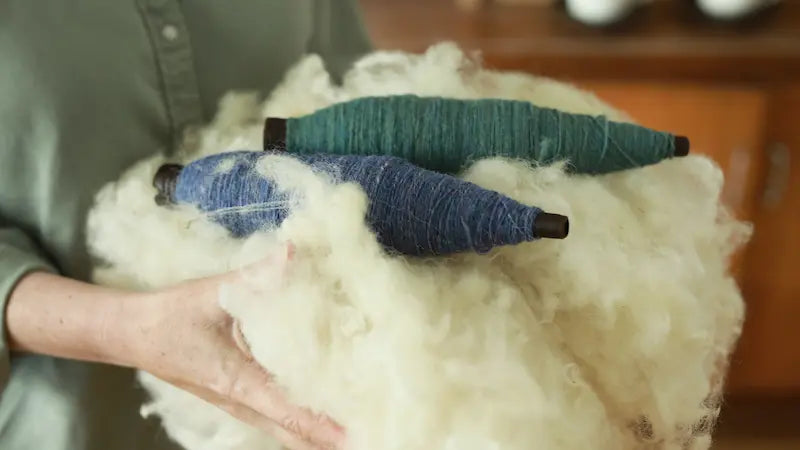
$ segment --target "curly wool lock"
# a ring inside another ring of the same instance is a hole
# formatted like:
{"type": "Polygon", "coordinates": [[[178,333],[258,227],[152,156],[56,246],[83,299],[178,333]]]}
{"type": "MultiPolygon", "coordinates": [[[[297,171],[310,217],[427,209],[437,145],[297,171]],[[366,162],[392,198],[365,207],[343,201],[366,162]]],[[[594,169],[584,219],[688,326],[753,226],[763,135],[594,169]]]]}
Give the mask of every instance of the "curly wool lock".
{"type": "MultiPolygon", "coordinates": [[[[749,237],[749,228],[731,218],[719,202],[723,174],[710,160],[696,155],[644,168],[595,177],[566,174],[559,165],[535,167],[523,162],[492,159],[477,162],[460,176],[484,187],[570,217],[570,236],[564,241],[541,241],[495,249],[487,255],[466,254],[438,259],[387,257],[365,224],[366,198],[355,185],[335,183],[289,157],[266,157],[258,170],[303,198],[281,227],[238,241],[193,208],[161,209],[154,204],[150,181],[163,156],[141,162],[99,194],[88,224],[92,251],[107,263],[95,272],[99,283],[144,289],[166,286],[188,278],[229,271],[272,254],[289,240],[297,249],[281,283],[250,278],[221,292],[220,302],[238,321],[257,361],[269,369],[295,402],[329,414],[348,430],[348,450],[471,450],[708,448],[729,357],[741,330],[744,303],[727,267],[730,254],[749,237]]],[[[340,87],[332,86],[317,56],[302,60],[262,106],[249,94],[227,97],[215,122],[187,141],[181,162],[222,151],[259,147],[259,121],[269,115],[298,116],[339,101],[370,95],[410,93],[467,98],[515,98],[572,112],[604,114],[621,121],[626,118],[590,94],[561,83],[528,75],[486,71],[453,46],[443,43],[420,55],[381,51],[359,60],[340,87]]],[[[142,412],[159,416],[170,436],[189,450],[263,450],[279,448],[269,437],[184,392],[142,372],[140,379],[153,397],[142,412]]]]}

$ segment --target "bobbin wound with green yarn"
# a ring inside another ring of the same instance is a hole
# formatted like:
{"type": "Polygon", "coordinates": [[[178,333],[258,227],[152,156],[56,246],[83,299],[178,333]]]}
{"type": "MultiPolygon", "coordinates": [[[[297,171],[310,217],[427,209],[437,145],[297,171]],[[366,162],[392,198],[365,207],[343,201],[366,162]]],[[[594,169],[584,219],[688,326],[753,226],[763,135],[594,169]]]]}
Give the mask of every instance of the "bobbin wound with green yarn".
{"type": "Polygon", "coordinates": [[[269,150],[283,149],[296,154],[327,153],[345,155],[387,155],[398,156],[427,169],[454,174],[473,162],[483,158],[499,156],[547,164],[561,160],[567,160],[569,170],[579,173],[600,174],[654,164],[668,158],[689,154],[689,139],[636,125],[610,121],[603,117],[567,113],[552,109],[538,107],[526,101],[490,99],[467,100],[400,95],[383,97],[367,97],[333,105],[299,118],[267,118],[264,130],[264,149],[269,150]]]}

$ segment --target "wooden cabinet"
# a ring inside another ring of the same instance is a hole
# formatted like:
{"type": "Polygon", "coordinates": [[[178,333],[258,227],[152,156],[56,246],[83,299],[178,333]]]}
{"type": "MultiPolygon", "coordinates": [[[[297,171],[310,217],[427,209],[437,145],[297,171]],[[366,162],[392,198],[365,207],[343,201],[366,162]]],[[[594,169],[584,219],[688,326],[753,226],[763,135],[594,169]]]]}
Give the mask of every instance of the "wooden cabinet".
{"type": "Polygon", "coordinates": [[[704,154],[713,158],[725,172],[726,178],[723,195],[724,202],[736,212],[737,216],[748,220],[752,218],[756,181],[756,175],[763,146],[767,107],[767,93],[758,89],[736,86],[722,86],[708,87],[702,84],[621,82],[587,82],[577,83],[582,87],[594,92],[603,100],[626,112],[641,124],[656,129],[672,132],[690,137],[692,153],[704,154]]]}
{"type": "Polygon", "coordinates": [[[800,122],[800,85],[773,89],[758,87],[677,83],[603,82],[587,82],[578,84],[597,93],[601,98],[625,111],[644,125],[687,135],[691,138],[693,152],[709,155],[723,168],[726,178],[722,199],[740,218],[755,224],[755,234],[746,248],[736,256],[734,268],[747,304],[747,315],[744,331],[732,364],[729,388],[732,393],[777,395],[800,392],[800,229],[800,122]]]}
{"type": "Polygon", "coordinates": [[[361,0],[367,25],[377,47],[421,51],[434,42],[454,40],[467,50],[480,50],[487,65],[495,68],[526,71],[569,81],[590,90],[647,126],[689,136],[693,152],[707,154],[719,163],[726,175],[723,199],[739,217],[755,224],[753,241],[736,257],[735,270],[747,303],[747,316],[744,332],[732,362],[729,391],[741,394],[800,395],[800,2],[784,2],[779,9],[758,20],[734,26],[704,22],[681,0],[656,2],[619,29],[595,30],[572,22],[560,10],[541,6],[480,3],[485,6],[469,12],[458,9],[454,0],[361,0]]]}
{"type": "Polygon", "coordinates": [[[743,274],[743,288],[748,310],[744,333],[735,357],[731,380],[732,389],[745,393],[762,393],[776,395],[800,392],[800,126],[800,84],[775,88],[770,93],[764,152],[758,176],[753,214],[755,233],[746,253],[743,274]]]}

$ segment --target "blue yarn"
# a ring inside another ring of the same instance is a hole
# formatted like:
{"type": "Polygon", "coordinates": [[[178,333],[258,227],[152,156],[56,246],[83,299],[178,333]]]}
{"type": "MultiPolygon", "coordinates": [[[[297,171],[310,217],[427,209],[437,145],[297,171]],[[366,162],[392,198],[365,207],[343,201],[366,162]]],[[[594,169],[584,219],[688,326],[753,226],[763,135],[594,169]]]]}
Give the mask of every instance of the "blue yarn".
{"type": "MultiPolygon", "coordinates": [[[[496,246],[516,244],[537,239],[534,222],[541,209],[524,205],[505,196],[451,176],[422,169],[397,156],[315,155],[292,155],[320,172],[332,173],[343,182],[355,182],[363,188],[370,202],[365,220],[377,235],[378,241],[388,249],[407,255],[423,256],[444,255],[468,251],[484,253],[496,246]]],[[[227,228],[237,238],[280,225],[290,212],[289,198],[270,180],[266,179],[255,170],[256,163],[271,153],[241,151],[214,155],[193,162],[184,167],[177,179],[173,201],[177,203],[190,204],[209,214],[212,219],[227,228]],[[232,164],[231,170],[218,171],[224,161],[226,169],[232,164]]]]}

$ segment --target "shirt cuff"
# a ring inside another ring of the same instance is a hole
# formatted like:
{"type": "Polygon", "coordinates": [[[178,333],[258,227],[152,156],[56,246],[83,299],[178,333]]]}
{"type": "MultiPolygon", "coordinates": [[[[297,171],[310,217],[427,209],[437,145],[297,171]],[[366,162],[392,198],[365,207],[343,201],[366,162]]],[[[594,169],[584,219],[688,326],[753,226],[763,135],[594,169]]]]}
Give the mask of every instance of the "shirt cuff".
{"type": "Polygon", "coordinates": [[[0,394],[4,390],[10,375],[10,351],[7,337],[5,316],[6,306],[12,291],[21,278],[31,272],[40,271],[57,272],[52,266],[32,249],[29,251],[0,241],[0,394]]]}

